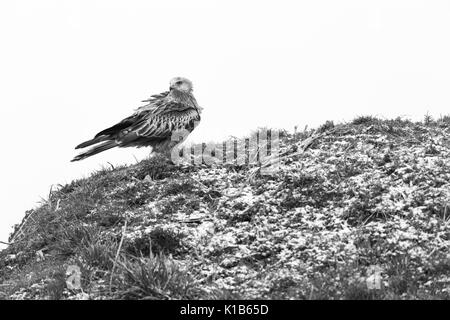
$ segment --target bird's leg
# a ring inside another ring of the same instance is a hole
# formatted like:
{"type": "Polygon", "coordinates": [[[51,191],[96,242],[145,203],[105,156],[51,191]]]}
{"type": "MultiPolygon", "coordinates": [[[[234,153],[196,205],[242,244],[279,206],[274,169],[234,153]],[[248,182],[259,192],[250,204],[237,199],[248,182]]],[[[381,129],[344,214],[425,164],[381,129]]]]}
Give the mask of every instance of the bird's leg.
{"type": "Polygon", "coordinates": [[[149,155],[149,159],[155,158],[154,159],[157,161],[161,163],[165,163],[168,165],[174,165],[174,163],[171,158],[171,154],[170,152],[160,151],[154,151],[149,155]]]}
{"type": "Polygon", "coordinates": [[[172,161],[171,154],[171,150],[169,149],[162,152],[162,157],[164,157],[166,163],[172,165],[175,163],[172,161]]]}

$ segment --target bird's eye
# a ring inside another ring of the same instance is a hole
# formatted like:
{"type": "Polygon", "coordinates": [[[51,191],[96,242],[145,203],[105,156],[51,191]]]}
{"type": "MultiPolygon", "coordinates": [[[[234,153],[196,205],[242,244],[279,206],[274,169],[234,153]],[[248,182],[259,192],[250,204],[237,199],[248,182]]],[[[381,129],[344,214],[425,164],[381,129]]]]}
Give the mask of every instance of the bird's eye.
{"type": "Polygon", "coordinates": [[[182,83],[182,81],[178,81],[177,80],[176,85],[181,85],[182,83]]]}

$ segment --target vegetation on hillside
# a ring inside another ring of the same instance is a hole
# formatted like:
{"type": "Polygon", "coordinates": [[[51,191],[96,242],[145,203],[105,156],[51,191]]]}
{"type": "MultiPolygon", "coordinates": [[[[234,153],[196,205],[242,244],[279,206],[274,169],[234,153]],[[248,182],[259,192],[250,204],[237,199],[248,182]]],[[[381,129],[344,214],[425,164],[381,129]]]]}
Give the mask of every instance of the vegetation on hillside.
{"type": "Polygon", "coordinates": [[[102,169],[91,176],[57,188],[39,208],[29,211],[11,235],[9,247],[0,253],[0,299],[359,299],[450,299],[450,116],[435,120],[427,116],[420,124],[403,119],[385,120],[360,116],[350,123],[338,124],[329,121],[318,129],[282,134],[280,170],[270,175],[261,175],[256,166],[215,165],[176,166],[154,157],[131,166],[102,169]],[[74,267],[79,269],[80,283],[73,285],[68,280],[74,267]]]}

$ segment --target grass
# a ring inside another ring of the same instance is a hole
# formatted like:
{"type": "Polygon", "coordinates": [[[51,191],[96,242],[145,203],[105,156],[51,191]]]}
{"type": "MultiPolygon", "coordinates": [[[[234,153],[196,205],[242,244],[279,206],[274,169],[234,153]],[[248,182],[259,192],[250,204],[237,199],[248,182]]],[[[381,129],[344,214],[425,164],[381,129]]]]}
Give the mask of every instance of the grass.
{"type": "Polygon", "coordinates": [[[306,128],[302,131],[281,132],[280,151],[285,156],[278,173],[270,175],[252,175],[253,165],[174,166],[158,156],[129,166],[103,168],[90,176],[53,189],[39,207],[27,212],[22,224],[16,226],[10,238],[11,245],[0,253],[0,299],[76,299],[86,296],[90,299],[254,299],[450,299],[450,269],[450,223],[449,166],[450,146],[448,139],[450,116],[434,119],[428,115],[420,123],[401,118],[388,120],[370,116],[359,116],[349,123],[326,122],[316,130],[306,128]],[[81,289],[67,289],[67,270],[71,265],[81,269],[81,289]],[[368,288],[367,281],[374,266],[380,270],[380,288],[368,288]],[[298,153],[298,146],[316,132],[322,133],[304,152],[298,153]]]}
{"type": "Polygon", "coordinates": [[[119,266],[123,276],[123,280],[115,282],[119,289],[121,298],[128,299],[188,299],[197,298],[201,295],[202,291],[200,287],[195,285],[195,280],[174,261],[162,253],[156,254],[150,253],[148,257],[142,257],[131,259],[123,259],[119,261],[119,266]]]}

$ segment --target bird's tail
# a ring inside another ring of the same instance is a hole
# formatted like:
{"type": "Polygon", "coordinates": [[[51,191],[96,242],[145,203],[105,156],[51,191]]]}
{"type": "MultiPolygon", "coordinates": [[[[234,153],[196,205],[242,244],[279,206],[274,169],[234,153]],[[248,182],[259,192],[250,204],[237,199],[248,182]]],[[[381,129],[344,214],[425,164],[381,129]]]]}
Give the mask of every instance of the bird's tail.
{"type": "Polygon", "coordinates": [[[81,153],[71,160],[71,162],[82,160],[86,158],[94,155],[112,148],[116,147],[118,144],[114,141],[107,141],[103,143],[93,147],[85,152],[81,153]]]}
{"type": "Polygon", "coordinates": [[[97,136],[93,139],[86,141],[76,146],[75,149],[79,149],[87,147],[92,145],[103,141],[107,139],[108,139],[108,137],[103,135],[101,136],[97,136]]]}

